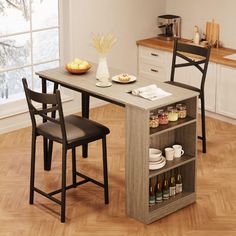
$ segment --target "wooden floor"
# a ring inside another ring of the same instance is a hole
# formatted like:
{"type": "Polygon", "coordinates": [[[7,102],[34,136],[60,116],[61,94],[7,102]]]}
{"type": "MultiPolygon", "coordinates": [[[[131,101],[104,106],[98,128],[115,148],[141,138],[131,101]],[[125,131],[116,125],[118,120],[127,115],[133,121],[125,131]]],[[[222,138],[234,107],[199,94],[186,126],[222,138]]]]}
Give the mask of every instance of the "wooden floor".
{"type": "MultiPolygon", "coordinates": [[[[60,223],[59,216],[59,206],[37,194],[35,196],[35,205],[28,205],[31,128],[28,128],[6,134],[0,136],[0,235],[27,235],[31,236],[36,235],[42,236],[53,235],[66,235],[70,236],[77,235],[94,235],[129,236],[133,235],[168,236],[206,236],[231,236],[236,235],[236,126],[221,122],[207,117],[207,133],[208,139],[207,143],[208,151],[204,156],[201,152],[199,142],[199,155],[197,167],[197,203],[176,212],[150,225],[145,225],[126,216],[125,211],[124,154],[124,109],[113,105],[108,105],[103,107],[92,110],[91,118],[105,124],[111,129],[111,133],[108,137],[108,149],[110,196],[110,204],[105,206],[103,202],[103,193],[102,189],[91,184],[87,184],[76,189],[72,189],[67,192],[67,219],[65,224],[60,223]]],[[[52,171],[48,172],[43,171],[42,150],[42,139],[40,138],[37,144],[37,172],[36,185],[47,190],[53,190],[60,185],[60,177],[61,147],[56,145],[53,157],[52,171]]],[[[102,176],[101,147],[101,142],[90,144],[90,157],[84,161],[79,155],[77,159],[78,169],[100,180],[102,176]]],[[[71,180],[71,153],[68,155],[68,184],[71,180]]]]}

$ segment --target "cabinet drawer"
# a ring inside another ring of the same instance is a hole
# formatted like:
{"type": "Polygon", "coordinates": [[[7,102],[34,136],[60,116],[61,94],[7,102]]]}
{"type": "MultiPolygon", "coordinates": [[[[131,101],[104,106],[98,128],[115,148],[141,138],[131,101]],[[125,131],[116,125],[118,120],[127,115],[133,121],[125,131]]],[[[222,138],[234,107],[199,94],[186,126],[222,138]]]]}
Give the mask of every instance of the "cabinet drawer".
{"type": "Polygon", "coordinates": [[[162,67],[152,65],[141,63],[139,66],[139,75],[142,76],[149,78],[159,79],[161,81],[165,81],[166,79],[166,72],[164,68],[162,67]]]}
{"type": "Polygon", "coordinates": [[[165,65],[165,57],[166,55],[164,51],[159,50],[145,47],[139,46],[139,58],[146,63],[156,65],[165,65]]]}

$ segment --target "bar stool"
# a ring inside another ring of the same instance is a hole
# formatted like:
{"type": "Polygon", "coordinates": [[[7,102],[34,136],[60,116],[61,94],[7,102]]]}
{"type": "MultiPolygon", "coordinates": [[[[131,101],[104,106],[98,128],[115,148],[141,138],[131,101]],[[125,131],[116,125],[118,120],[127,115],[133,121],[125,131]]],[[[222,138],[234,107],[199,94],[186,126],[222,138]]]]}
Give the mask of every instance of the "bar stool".
{"type": "Polygon", "coordinates": [[[184,88],[199,92],[199,97],[201,101],[201,110],[202,136],[198,136],[198,138],[202,140],[202,149],[203,153],[206,153],[206,139],[205,116],[205,105],[204,88],[208,65],[211,49],[211,47],[202,47],[190,44],[179,42],[180,41],[176,38],[174,41],[174,45],[172,63],[171,74],[170,81],[166,81],[166,84],[167,83],[184,88]],[[197,68],[201,73],[202,74],[200,88],[195,87],[188,84],[186,84],[174,81],[175,69],[177,68],[184,67],[188,67],[191,66],[197,68]],[[187,62],[180,63],[176,63],[176,58],[178,57],[183,59],[187,62]],[[196,56],[201,58],[199,60],[195,60],[185,54],[191,54],[191,56],[196,56]]]}
{"type": "Polygon", "coordinates": [[[34,191],[55,202],[61,206],[61,222],[65,222],[66,194],[66,190],[76,187],[89,181],[103,188],[104,188],[104,196],[105,204],[109,204],[108,183],[107,160],[106,135],[111,132],[108,128],[98,123],[88,119],[74,115],[65,116],[64,118],[61,100],[60,91],[58,90],[53,94],[38,93],[29,89],[26,79],[24,77],[22,80],[25,92],[27,102],[32,123],[32,138],[31,157],[30,192],[30,197],[29,201],[32,205],[34,201],[34,191]],[[40,135],[54,142],[62,143],[62,179],[61,188],[52,192],[47,193],[35,187],[34,181],[35,179],[35,161],[36,139],[40,135]],[[103,161],[103,175],[104,183],[99,182],[81,173],[76,170],[76,147],[95,141],[101,139],[102,139],[103,161]],[[66,186],[66,173],[67,151],[72,148],[72,172],[73,184],[66,186]],[[45,109],[39,109],[34,106],[32,102],[35,102],[46,105],[45,109]],[[36,116],[41,116],[46,122],[38,125],[36,122],[36,116]],[[53,195],[61,193],[61,200],[56,199],[53,195]],[[78,182],[76,180],[77,175],[83,178],[83,180],[78,182]],[[58,119],[53,118],[56,112],[59,114],[58,119]],[[47,115],[51,113],[51,116],[47,115]]]}

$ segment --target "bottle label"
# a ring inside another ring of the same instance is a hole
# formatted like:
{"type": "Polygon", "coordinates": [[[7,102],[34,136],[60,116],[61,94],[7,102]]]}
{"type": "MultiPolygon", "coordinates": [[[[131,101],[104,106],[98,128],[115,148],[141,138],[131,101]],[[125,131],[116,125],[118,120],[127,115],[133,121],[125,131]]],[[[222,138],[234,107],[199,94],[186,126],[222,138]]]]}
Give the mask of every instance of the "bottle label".
{"type": "Polygon", "coordinates": [[[162,192],[158,192],[157,194],[156,192],[156,203],[158,203],[162,202],[162,192]]]}
{"type": "Polygon", "coordinates": [[[155,194],[154,196],[150,196],[149,199],[149,206],[151,206],[155,204],[155,194]]]}
{"type": "Polygon", "coordinates": [[[173,196],[175,196],[176,192],[176,187],[174,186],[175,187],[170,187],[170,189],[169,193],[170,197],[173,196]]]}
{"type": "Polygon", "coordinates": [[[163,190],[163,199],[165,200],[169,199],[169,189],[167,190],[163,190]]]}
{"type": "Polygon", "coordinates": [[[180,184],[176,184],[176,193],[181,193],[182,191],[182,183],[180,184]]]}

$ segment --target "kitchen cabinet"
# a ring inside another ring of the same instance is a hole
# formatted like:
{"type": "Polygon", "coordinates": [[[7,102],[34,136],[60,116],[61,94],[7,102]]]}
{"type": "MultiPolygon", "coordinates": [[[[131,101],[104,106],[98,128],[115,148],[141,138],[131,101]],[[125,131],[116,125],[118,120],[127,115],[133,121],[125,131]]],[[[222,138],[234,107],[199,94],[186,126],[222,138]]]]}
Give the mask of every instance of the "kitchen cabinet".
{"type": "MultiPolygon", "coordinates": [[[[232,59],[231,60],[226,57],[227,56],[236,54],[236,49],[224,48],[212,48],[205,86],[205,100],[206,110],[212,112],[212,114],[221,115],[224,120],[223,116],[231,118],[236,119],[236,108],[234,104],[235,98],[234,94],[236,85],[236,60],[232,59]]],[[[152,78],[156,78],[162,81],[170,79],[170,72],[172,59],[173,43],[172,41],[167,41],[161,40],[156,37],[155,38],[151,38],[137,41],[138,48],[139,52],[139,68],[143,68],[142,69],[142,74],[140,69],[138,70],[138,74],[142,77],[144,74],[147,78],[149,74],[145,72],[147,71],[141,65],[143,60],[140,60],[140,56],[142,56],[142,52],[140,52],[140,47],[145,48],[149,48],[152,50],[157,50],[164,55],[163,60],[165,61],[162,65],[162,69],[163,79],[155,77],[155,74],[152,74],[152,78]]],[[[183,70],[178,72],[176,76],[177,81],[186,82],[192,85],[196,86],[198,82],[195,78],[197,77],[197,73],[186,68],[183,70]]],[[[158,66],[158,64],[152,64],[152,66],[158,66]]],[[[181,39],[184,41],[189,42],[189,40],[181,39]]],[[[218,118],[221,116],[217,116],[218,118]]]]}
{"type": "MultiPolygon", "coordinates": [[[[138,73],[140,77],[155,78],[160,81],[166,81],[170,80],[171,69],[172,59],[172,52],[168,52],[163,50],[159,50],[142,46],[137,47],[139,51],[138,66],[138,73]]],[[[217,76],[216,63],[209,62],[208,69],[205,85],[205,108],[207,111],[216,112],[216,90],[217,76]]],[[[176,81],[191,85],[200,88],[201,77],[201,73],[196,69],[192,67],[186,67],[184,68],[177,68],[175,72],[175,79],[176,81]]],[[[185,61],[180,58],[177,58],[177,64],[185,61]]]]}
{"type": "Polygon", "coordinates": [[[236,119],[236,110],[235,101],[236,95],[235,97],[236,85],[236,69],[234,68],[221,65],[218,65],[217,74],[218,75],[217,80],[217,85],[216,108],[216,112],[222,115],[228,116],[236,119]]]}
{"type": "Polygon", "coordinates": [[[139,59],[138,65],[139,75],[142,77],[157,79],[159,81],[163,81],[167,80],[167,71],[166,69],[167,65],[168,53],[161,50],[154,49],[140,46],[139,49],[139,56],[138,61],[139,59]]]}

